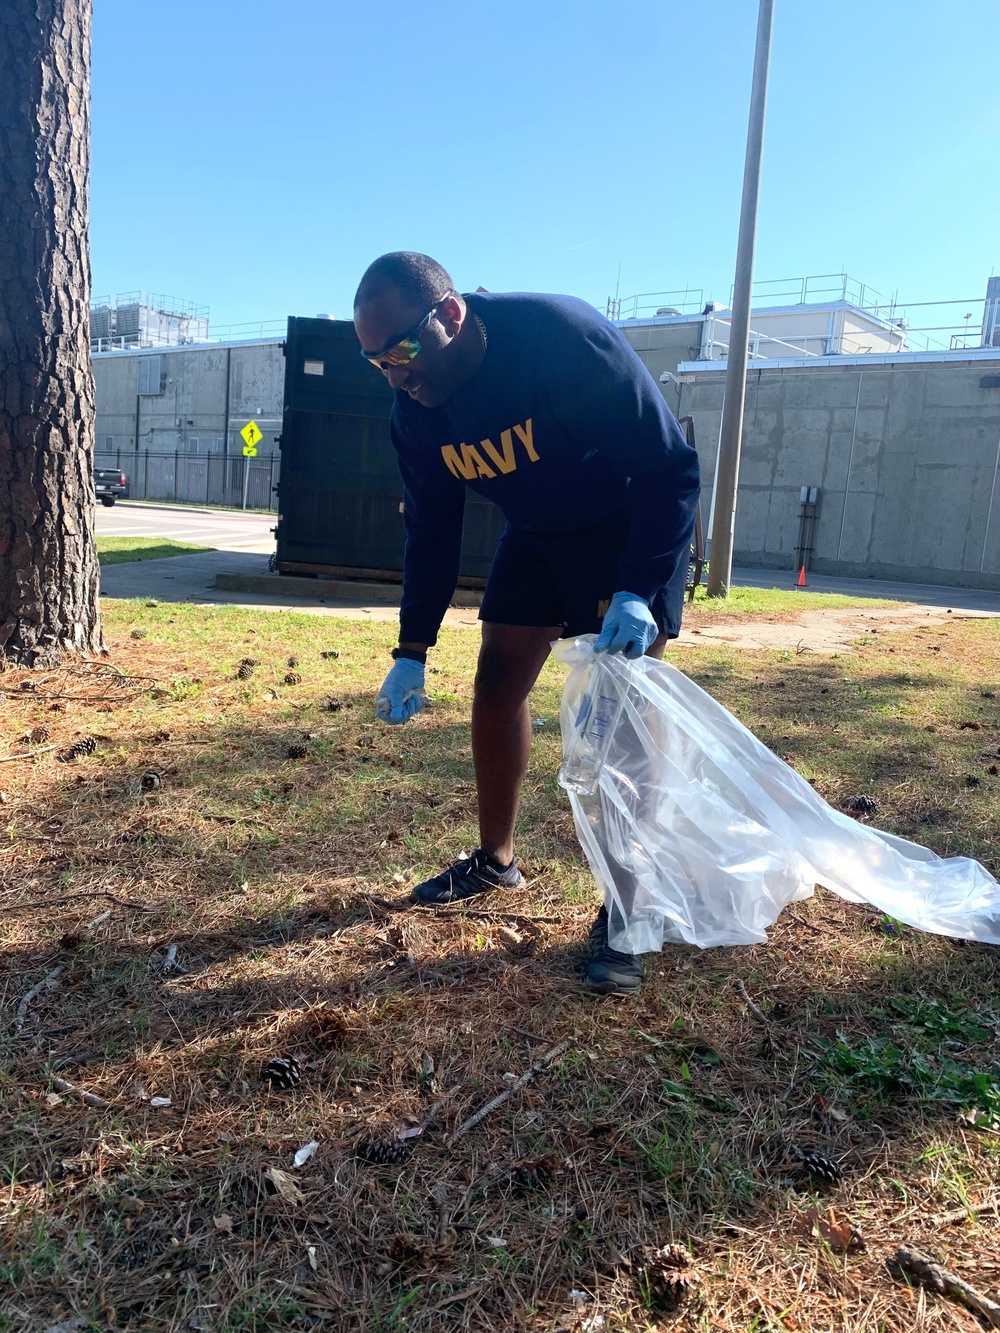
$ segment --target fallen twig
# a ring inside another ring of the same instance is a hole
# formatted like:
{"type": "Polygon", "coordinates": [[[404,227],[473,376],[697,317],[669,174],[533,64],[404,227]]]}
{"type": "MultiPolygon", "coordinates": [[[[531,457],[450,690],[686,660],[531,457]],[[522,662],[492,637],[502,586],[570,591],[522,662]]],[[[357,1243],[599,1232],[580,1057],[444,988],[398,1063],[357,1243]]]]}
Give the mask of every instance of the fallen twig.
{"type": "Polygon", "coordinates": [[[19,1032],[23,1028],[30,1003],[34,999],[64,971],[66,965],[60,964],[54,968],[40,981],[23,996],[18,1006],[14,1022],[14,1031],[19,1032]]]}
{"type": "Polygon", "coordinates": [[[996,1200],[988,1203],[970,1204],[933,1216],[927,1220],[927,1225],[935,1227],[942,1227],[954,1224],[983,1213],[994,1212],[1000,1217],[1000,1201],[996,1200]]]}
{"type": "Polygon", "coordinates": [[[786,908],[784,914],[786,918],[800,925],[817,934],[825,934],[826,932],[820,927],[791,911],[786,908]]]}
{"type": "Polygon", "coordinates": [[[760,1022],[770,1027],[770,1021],[768,1017],[760,1007],[753,1001],[748,992],[744,982],[741,978],[737,978],[734,983],[734,986],[740,996],[744,1001],[753,1016],[760,1022]]]}
{"type": "Polygon", "coordinates": [[[422,1132],[426,1131],[434,1122],[448,1103],[461,1089],[462,1084],[457,1084],[444,1092],[441,1097],[430,1106],[420,1122],[420,1128],[422,1132]]]}
{"type": "Polygon", "coordinates": [[[450,916],[458,916],[497,920],[521,921],[536,924],[561,924],[563,919],[556,917],[531,916],[515,910],[504,911],[454,904],[446,904],[439,906],[428,906],[411,902],[410,898],[391,900],[366,892],[359,896],[384,910],[395,912],[411,912],[419,914],[429,914],[441,917],[450,916]]]}
{"type": "Polygon", "coordinates": [[[931,1256],[912,1246],[901,1246],[897,1250],[893,1263],[904,1276],[936,1293],[958,1301],[978,1317],[986,1321],[990,1327],[1000,1329],[1000,1305],[984,1296],[956,1274],[938,1264],[931,1256]]]}
{"type": "Polygon", "coordinates": [[[54,1077],[50,1081],[55,1091],[66,1094],[75,1096],[81,1100],[84,1104],[101,1109],[108,1109],[113,1103],[95,1094],[88,1092],[60,1078],[54,1077]]]}
{"type": "Polygon", "coordinates": [[[542,1072],[574,1043],[575,1038],[571,1037],[565,1039],[539,1057],[509,1088],[488,1102],[458,1127],[448,1138],[448,1145],[453,1147],[456,1142],[517,1093],[538,1073],[542,1072]]]}
{"type": "Polygon", "coordinates": [[[54,744],[36,747],[30,751],[4,756],[0,756],[0,762],[8,762],[26,759],[32,759],[43,753],[53,750],[58,747],[54,744]]]}
{"type": "Polygon", "coordinates": [[[417,910],[431,911],[440,916],[454,915],[458,916],[477,917],[485,919],[522,921],[534,924],[562,924],[563,918],[532,916],[516,911],[498,911],[461,906],[444,905],[438,908],[425,908],[417,910]]]}
{"type": "Polygon", "coordinates": [[[176,942],[172,942],[167,949],[166,953],[162,959],[158,964],[159,970],[166,972],[174,972],[184,975],[188,974],[188,969],[177,961],[178,946],[176,942]]]}
{"type": "Polygon", "coordinates": [[[18,904],[4,904],[1,910],[5,913],[33,910],[63,905],[73,901],[99,897],[105,898],[118,906],[147,913],[153,913],[158,909],[143,904],[118,898],[109,892],[102,890],[91,890],[61,897],[18,904]]]}
{"type": "Polygon", "coordinates": [[[549,1038],[513,1026],[510,1030],[516,1035],[534,1044],[543,1044],[549,1038]]]}

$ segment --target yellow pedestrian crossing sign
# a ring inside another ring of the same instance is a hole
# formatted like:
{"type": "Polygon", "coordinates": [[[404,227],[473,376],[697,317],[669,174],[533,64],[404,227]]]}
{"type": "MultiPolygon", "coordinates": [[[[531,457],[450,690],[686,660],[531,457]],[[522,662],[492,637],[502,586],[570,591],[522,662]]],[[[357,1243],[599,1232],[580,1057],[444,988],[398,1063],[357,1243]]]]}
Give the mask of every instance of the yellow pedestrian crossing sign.
{"type": "Polygon", "coordinates": [[[243,451],[245,456],[255,456],[257,451],[256,446],[262,438],[262,433],[257,425],[256,421],[249,421],[240,433],[245,442],[245,447],[243,451]]]}

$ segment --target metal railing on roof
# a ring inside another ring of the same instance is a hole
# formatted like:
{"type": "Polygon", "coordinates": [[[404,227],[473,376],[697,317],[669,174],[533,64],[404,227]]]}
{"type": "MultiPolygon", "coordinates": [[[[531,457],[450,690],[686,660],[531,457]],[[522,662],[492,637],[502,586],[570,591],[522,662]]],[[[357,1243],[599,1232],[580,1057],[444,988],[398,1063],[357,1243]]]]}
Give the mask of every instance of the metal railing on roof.
{"type": "Polygon", "coordinates": [[[91,353],[147,350],[166,351],[222,343],[283,338],[287,329],[287,319],[253,321],[246,323],[215,327],[205,337],[191,338],[174,342],[154,342],[140,334],[91,339],[91,353]]]}
{"type": "MultiPolygon", "coordinates": [[[[852,277],[845,272],[834,274],[824,274],[790,278],[754,280],[751,302],[758,307],[792,304],[816,304],[823,305],[840,300],[873,314],[881,307],[890,306],[895,299],[887,297],[876,289],[852,277]]],[[[731,286],[729,300],[731,307],[734,292],[731,286]]]]}
{"type": "Polygon", "coordinates": [[[156,293],[137,291],[118,293],[113,296],[92,297],[90,304],[91,310],[102,308],[116,309],[125,306],[138,305],[155,310],[158,313],[182,317],[208,319],[210,306],[201,304],[182,298],[156,293]]]}
{"type": "Polygon", "coordinates": [[[605,309],[607,318],[617,321],[654,316],[668,310],[675,313],[697,315],[701,313],[705,303],[703,289],[685,288],[670,292],[643,293],[625,298],[609,297],[605,309]]]}
{"type": "MultiPolygon", "coordinates": [[[[793,305],[821,306],[842,302],[852,306],[882,326],[888,336],[902,337],[901,351],[956,351],[1000,346],[1000,299],[984,297],[948,301],[902,302],[895,293],[891,298],[844,273],[795,278],[758,280],[753,287],[753,312],[758,315],[771,308],[793,305]]],[[[700,293],[687,288],[682,291],[647,293],[608,301],[607,315],[619,321],[654,317],[669,310],[724,323],[724,310],[702,306],[700,293]]],[[[810,357],[824,354],[826,339],[820,335],[789,335],[788,342],[761,332],[751,344],[751,355],[762,356],[761,347],[771,343],[810,357]],[[808,343],[818,344],[818,351],[810,350],[808,343]]],[[[729,343],[708,333],[701,355],[710,359],[724,359],[729,343]]],[[[855,331],[845,336],[855,343],[863,339],[863,332],[855,331]]],[[[872,353],[884,354],[886,348],[871,346],[872,353]]]]}

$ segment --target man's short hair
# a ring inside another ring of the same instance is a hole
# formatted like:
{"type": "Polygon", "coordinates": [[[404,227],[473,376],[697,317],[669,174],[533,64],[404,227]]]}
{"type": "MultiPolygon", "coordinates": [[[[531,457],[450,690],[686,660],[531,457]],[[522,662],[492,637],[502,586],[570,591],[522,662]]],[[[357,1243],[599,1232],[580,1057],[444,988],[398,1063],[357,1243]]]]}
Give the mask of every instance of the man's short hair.
{"type": "Polygon", "coordinates": [[[441,265],[427,255],[415,252],[390,252],[376,259],[365,272],[358,287],[354,301],[355,310],[387,287],[394,287],[407,302],[415,306],[430,307],[453,289],[452,278],[441,265]]]}

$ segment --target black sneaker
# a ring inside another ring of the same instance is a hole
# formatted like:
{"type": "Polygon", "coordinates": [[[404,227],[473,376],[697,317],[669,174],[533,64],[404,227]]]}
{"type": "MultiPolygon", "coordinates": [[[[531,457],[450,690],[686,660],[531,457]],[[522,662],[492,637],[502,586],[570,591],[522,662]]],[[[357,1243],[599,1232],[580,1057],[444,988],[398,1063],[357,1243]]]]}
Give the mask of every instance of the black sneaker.
{"type": "Polygon", "coordinates": [[[587,988],[603,994],[624,996],[637,993],[645,976],[641,956],[619,952],[611,948],[608,943],[608,915],[606,907],[602,906],[589,933],[591,955],[583,981],[587,988]]]}
{"type": "Polygon", "coordinates": [[[515,860],[505,869],[480,848],[467,857],[463,857],[446,871],[416,886],[412,892],[413,900],[424,905],[444,905],[499,888],[518,888],[525,882],[515,860]]]}

